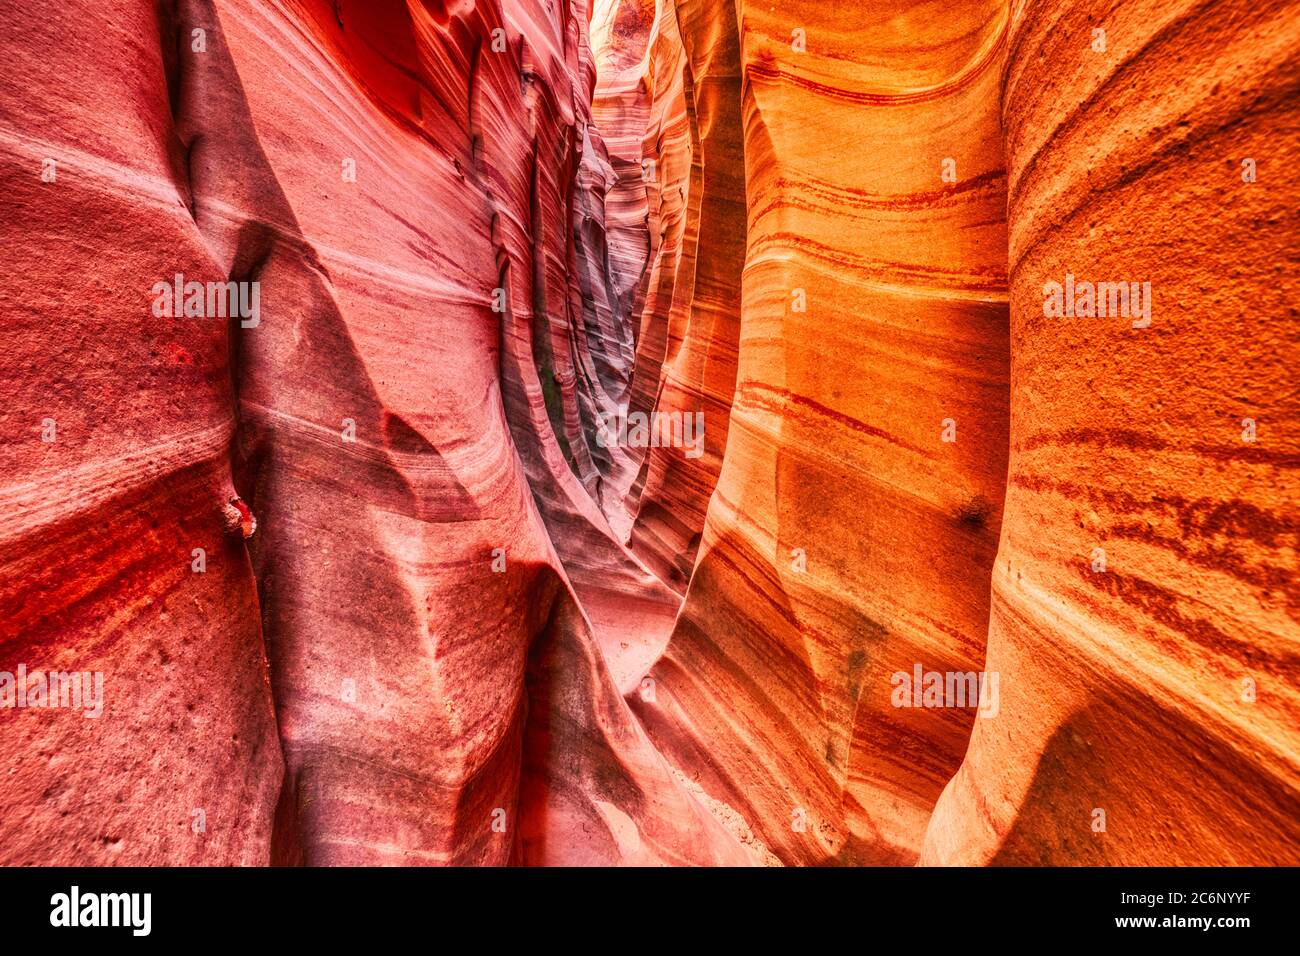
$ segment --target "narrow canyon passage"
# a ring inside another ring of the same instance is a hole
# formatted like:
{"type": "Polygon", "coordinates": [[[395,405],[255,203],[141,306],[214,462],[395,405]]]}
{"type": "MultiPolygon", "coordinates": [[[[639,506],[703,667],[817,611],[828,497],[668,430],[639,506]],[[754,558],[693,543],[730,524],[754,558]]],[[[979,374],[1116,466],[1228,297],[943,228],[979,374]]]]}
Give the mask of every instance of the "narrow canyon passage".
{"type": "Polygon", "coordinates": [[[1289,0],[1030,2],[618,0],[103,0],[93,12],[10,0],[0,65],[38,91],[0,83],[0,162],[8,197],[0,294],[9,327],[0,500],[0,676],[53,671],[103,675],[102,712],[3,710],[0,864],[566,865],[1275,864],[1300,862],[1300,394],[1295,390],[1298,185],[1286,169],[1300,142],[1300,19],[1289,0]],[[211,311],[212,287],[245,291],[242,312],[211,311]],[[1185,64],[1209,55],[1216,70],[1192,82],[1185,64]]]}

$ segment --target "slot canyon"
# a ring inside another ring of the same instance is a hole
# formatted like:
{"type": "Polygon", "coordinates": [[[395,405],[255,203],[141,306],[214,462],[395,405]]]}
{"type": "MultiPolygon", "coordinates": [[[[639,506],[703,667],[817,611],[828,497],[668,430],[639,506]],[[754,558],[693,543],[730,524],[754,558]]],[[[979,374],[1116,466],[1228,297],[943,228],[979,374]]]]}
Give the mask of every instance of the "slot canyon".
{"type": "Polygon", "coordinates": [[[1292,0],[107,0],[94,4],[0,0],[3,378],[0,449],[0,865],[1095,866],[1300,864],[1300,182],[1300,7],[1292,0]]]}

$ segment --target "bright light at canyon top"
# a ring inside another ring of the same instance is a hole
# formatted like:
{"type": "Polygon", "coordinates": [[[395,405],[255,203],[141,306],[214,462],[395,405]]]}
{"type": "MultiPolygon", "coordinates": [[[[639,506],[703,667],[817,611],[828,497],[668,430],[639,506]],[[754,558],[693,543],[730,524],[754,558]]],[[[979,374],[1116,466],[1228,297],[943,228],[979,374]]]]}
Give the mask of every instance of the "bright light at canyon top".
{"type": "Polygon", "coordinates": [[[657,20],[656,0],[595,0],[590,28],[590,43],[594,54],[599,83],[611,78],[611,73],[642,65],[647,52],[654,45],[649,42],[652,26],[657,20]]]}

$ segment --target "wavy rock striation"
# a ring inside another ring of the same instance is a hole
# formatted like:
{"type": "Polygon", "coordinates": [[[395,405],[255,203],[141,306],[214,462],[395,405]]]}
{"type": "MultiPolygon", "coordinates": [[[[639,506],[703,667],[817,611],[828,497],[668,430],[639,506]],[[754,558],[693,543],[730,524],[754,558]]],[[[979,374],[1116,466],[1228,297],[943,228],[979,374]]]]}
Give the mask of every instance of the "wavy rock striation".
{"type": "Polygon", "coordinates": [[[1287,371],[1296,358],[1294,290],[1296,186],[1273,178],[1296,148],[1300,121],[1300,33],[1293,5],[1125,3],[1107,16],[1103,45],[1084,11],[1015,4],[1002,102],[1009,176],[1012,369],[1010,462],[1002,537],[995,569],[986,667],[1002,674],[1002,719],[977,722],[963,766],[948,786],[929,826],[922,861],[936,863],[1151,865],[1294,864],[1300,857],[1300,719],[1295,685],[1300,612],[1296,548],[1300,540],[1300,403],[1287,371]],[[1045,318],[1043,285],[1067,276],[1093,282],[1150,283],[1149,315],[1045,318]],[[1202,76],[1190,81],[1183,65],[1208,57],[1202,76]],[[1245,157],[1260,171],[1255,182],[1243,181],[1245,157]]]}
{"type": "Polygon", "coordinates": [[[1294,281],[1299,23],[1286,0],[1204,5],[1123,0],[1104,11],[1047,2],[746,3],[721,0],[175,0],[107,0],[92,10],[9,3],[1,45],[0,128],[6,195],[0,297],[12,333],[0,371],[10,401],[0,417],[0,719],[0,864],[1293,864],[1300,860],[1297,546],[1300,540],[1294,281]],[[257,292],[240,314],[156,291],[179,281],[257,292]],[[1106,283],[1103,315],[1081,283],[1106,283]]]}
{"type": "MultiPolygon", "coordinates": [[[[672,775],[624,704],[599,645],[601,594],[629,593],[628,634],[664,632],[674,599],[620,543],[588,492],[590,414],[606,397],[588,386],[597,362],[619,366],[613,339],[584,334],[580,277],[604,276],[605,265],[574,265],[593,250],[576,242],[578,168],[596,140],[588,109],[595,77],[582,4],[406,3],[179,3],[172,9],[119,1],[88,15],[19,13],[19,30],[7,30],[3,62],[18,76],[36,64],[40,103],[7,88],[3,104],[5,168],[18,200],[4,237],[36,267],[3,283],[17,332],[4,377],[14,385],[5,459],[4,667],[103,671],[105,714],[7,712],[6,757],[31,771],[4,779],[0,817],[6,862],[259,863],[737,863],[747,852],[672,775]],[[178,273],[187,280],[259,283],[259,322],[151,313],[152,283],[178,273]],[[249,543],[226,531],[226,508],[239,496],[258,525],[249,543]],[[113,51],[111,72],[77,58],[86,47],[113,51]],[[57,162],[57,179],[41,181],[43,158],[57,162]],[[40,440],[45,418],[57,423],[56,441],[40,440]]],[[[601,294],[616,304],[629,282],[614,277],[601,294]]]]}
{"type": "MultiPolygon", "coordinates": [[[[915,859],[932,804],[961,759],[970,728],[969,710],[904,710],[891,706],[890,675],[920,662],[929,671],[979,670],[988,611],[988,584],[1000,519],[1007,423],[1004,185],[994,99],[1002,53],[1003,15],[997,4],[967,5],[954,17],[916,19],[904,40],[884,28],[892,13],[809,4],[740,5],[748,209],[738,375],[726,453],[684,607],[666,652],[654,669],[660,701],[640,710],[657,741],[679,764],[701,769],[704,788],[737,806],[777,854],[792,862],[910,862],[915,859]],[[945,161],[955,161],[956,182],[942,180],[945,161]],[[943,440],[950,421],[957,441],[943,440]]],[[[716,3],[712,30],[730,30],[731,4],[716,3]]]]}

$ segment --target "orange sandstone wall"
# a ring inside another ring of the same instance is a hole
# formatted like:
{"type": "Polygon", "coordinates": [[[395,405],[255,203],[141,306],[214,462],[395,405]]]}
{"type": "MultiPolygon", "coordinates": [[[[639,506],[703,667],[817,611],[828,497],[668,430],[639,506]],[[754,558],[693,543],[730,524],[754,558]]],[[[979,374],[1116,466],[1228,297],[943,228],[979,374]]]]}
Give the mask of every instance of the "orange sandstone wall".
{"type": "MultiPolygon", "coordinates": [[[[657,409],[668,363],[680,348],[683,319],[693,288],[700,185],[695,143],[698,138],[694,125],[686,57],[678,25],[674,0],[661,0],[649,49],[646,81],[653,94],[641,145],[649,227],[650,261],[640,319],[629,411],[647,413],[657,409]]],[[[652,455],[643,453],[639,472],[624,501],[629,516],[637,513],[652,455]]]]}
{"type": "Polygon", "coordinates": [[[705,512],[717,480],[727,442],[729,413],[736,383],[736,349],[739,333],[740,277],[744,262],[745,210],[744,151],[740,112],[740,51],[732,4],[716,0],[676,0],[675,13],[686,56],[687,110],[693,130],[692,162],[698,166],[698,206],[693,198],[687,231],[698,252],[682,266],[693,269],[682,310],[680,342],[671,330],[657,408],[662,415],[704,415],[704,440],[700,454],[688,457],[683,448],[663,447],[650,449],[631,540],[632,549],[669,585],[681,592],[689,579],[702,532],[705,512]]]}
{"type": "Polygon", "coordinates": [[[1293,864],[1300,860],[1300,703],[1297,692],[1300,418],[1295,389],[1300,23],[1287,0],[1111,4],[645,0],[118,0],[50,6],[9,2],[0,36],[1,305],[9,327],[0,378],[0,759],[23,772],[0,775],[0,864],[1293,864]],[[156,309],[155,282],[258,282],[257,321],[156,309]],[[103,713],[13,705],[13,673],[100,673],[103,713]],[[623,413],[705,416],[701,451],[608,440],[623,413]],[[905,683],[916,673],[986,673],[983,705],[931,706],[905,683]],[[1150,315],[1090,315],[1079,283],[1150,283],[1150,315]],[[1051,285],[1070,286],[1070,315],[1056,314],[1051,285]]]}
{"type": "Polygon", "coordinates": [[[1297,186],[1289,171],[1300,132],[1300,27],[1294,4],[1225,2],[1206,6],[1127,2],[1100,18],[1083,6],[1014,5],[1002,105],[1009,175],[1012,364],[1010,466],[986,666],[1001,673],[1001,717],[976,723],[966,760],[934,811],[921,861],[950,864],[1294,864],[1300,855],[1300,715],[1297,691],[1300,400],[1294,387],[1297,186]],[[1150,282],[1149,327],[1141,317],[1045,318],[1043,285],[1068,273],[1083,281],[1150,282]],[[1242,181],[1246,159],[1254,161],[1255,182],[1242,181]]]}
{"type": "MultiPolygon", "coordinates": [[[[659,702],[638,708],[659,743],[683,765],[699,768],[704,789],[738,806],[768,845],[789,862],[911,863],[916,857],[932,804],[962,758],[971,712],[892,708],[890,676],[895,671],[979,669],[987,624],[989,576],[1000,522],[1007,425],[1004,183],[995,95],[1001,66],[1004,15],[998,4],[965,4],[941,19],[915,10],[905,42],[885,27],[900,10],[813,4],[739,5],[748,208],[738,378],[725,458],[686,601],[667,651],[654,669],[659,702]],[[945,157],[956,160],[956,182],[941,180],[945,157]],[[956,442],[943,442],[944,419],[955,421],[956,442]]],[[[721,3],[705,34],[730,28],[721,3]]]]}

